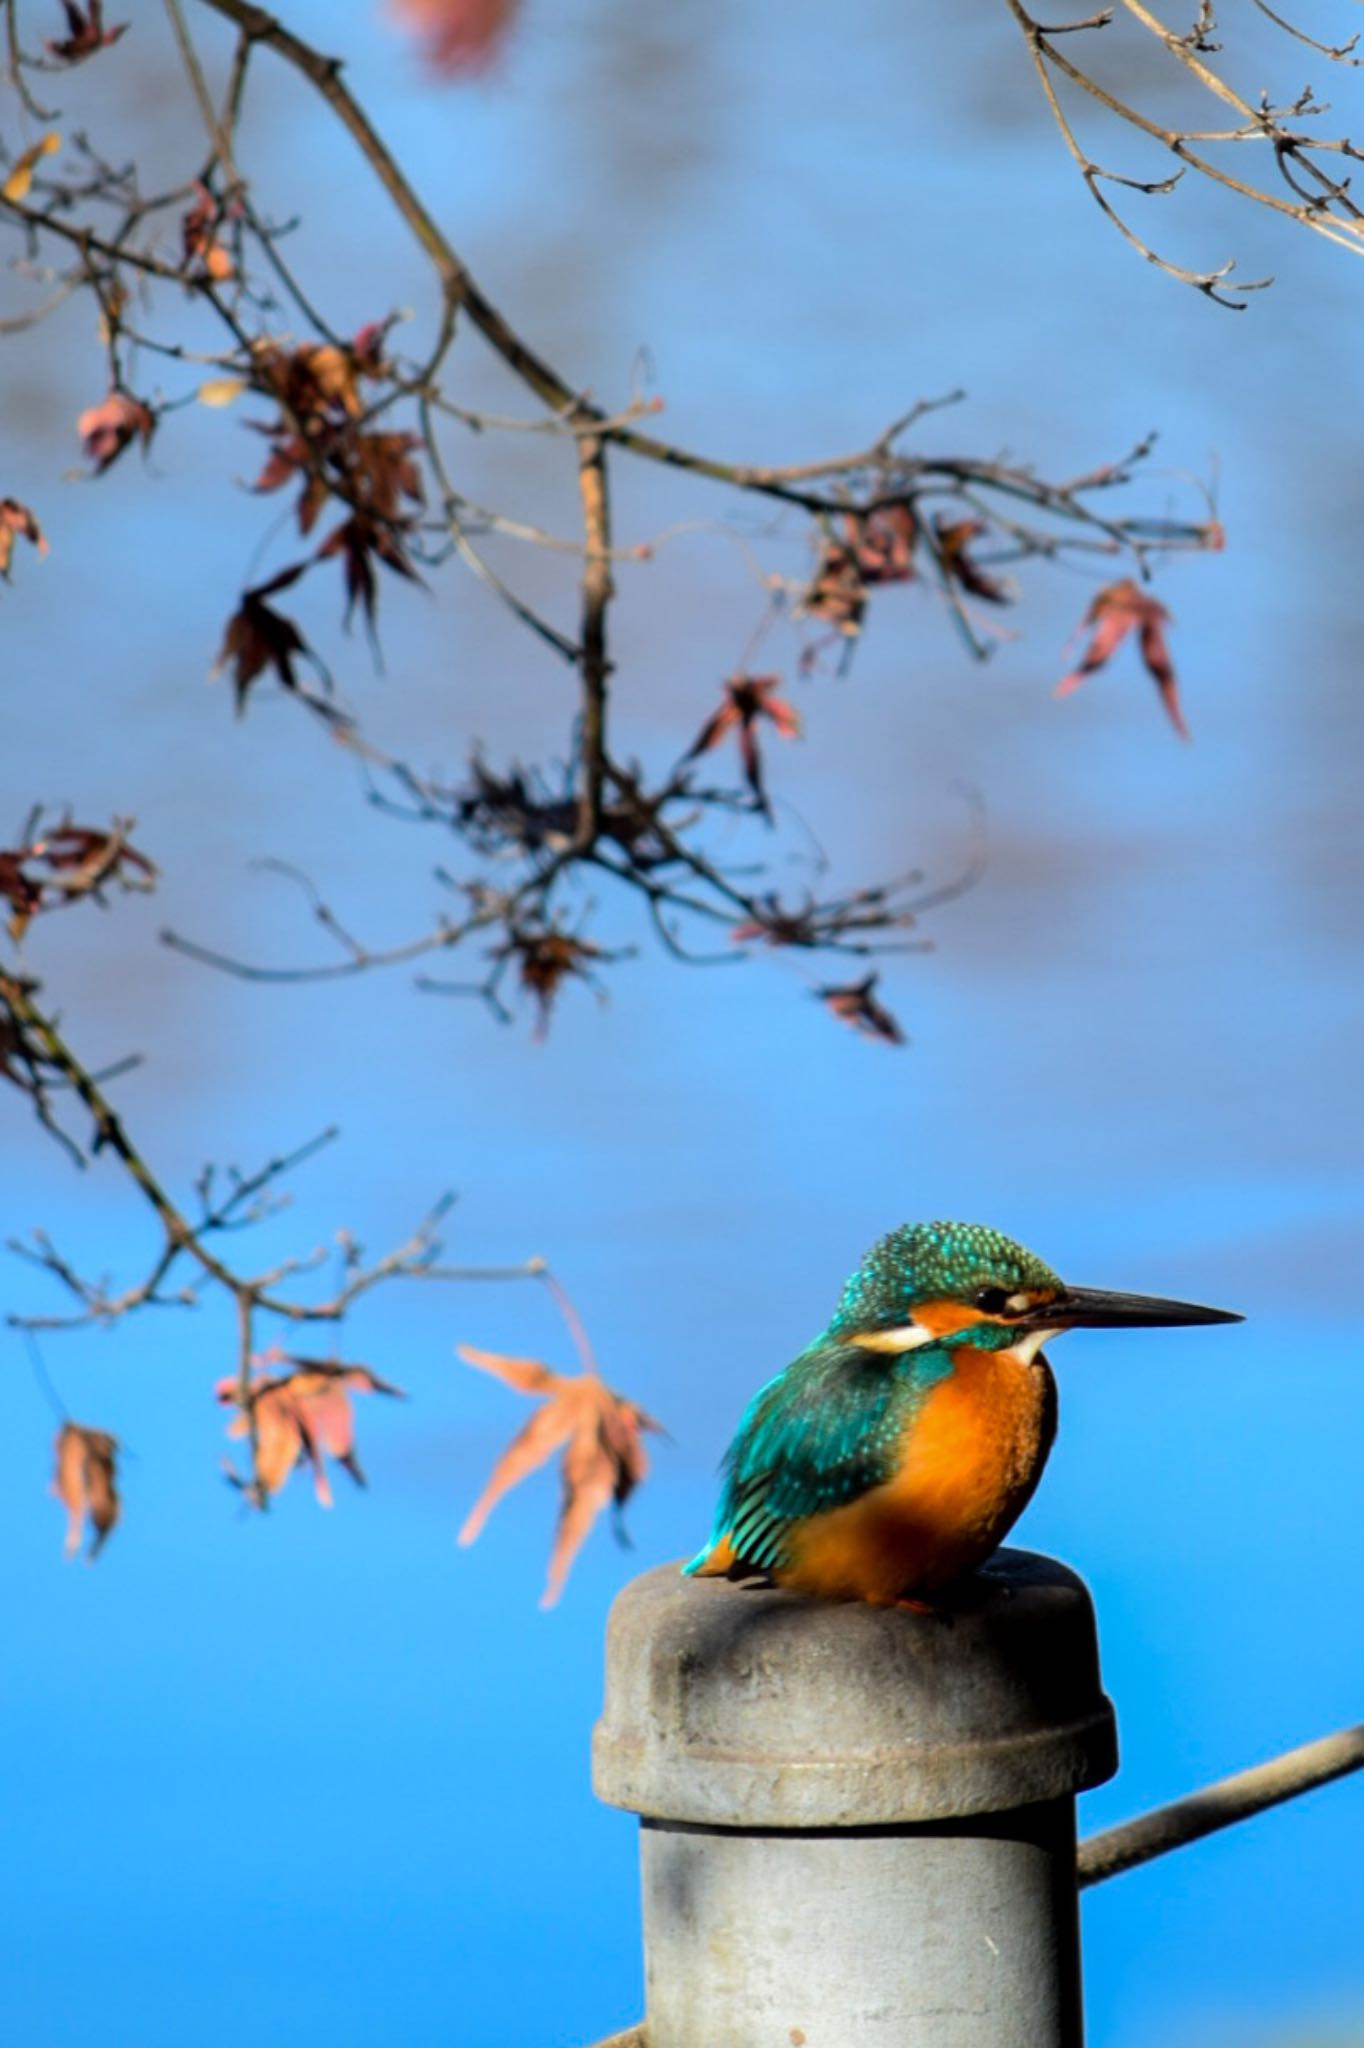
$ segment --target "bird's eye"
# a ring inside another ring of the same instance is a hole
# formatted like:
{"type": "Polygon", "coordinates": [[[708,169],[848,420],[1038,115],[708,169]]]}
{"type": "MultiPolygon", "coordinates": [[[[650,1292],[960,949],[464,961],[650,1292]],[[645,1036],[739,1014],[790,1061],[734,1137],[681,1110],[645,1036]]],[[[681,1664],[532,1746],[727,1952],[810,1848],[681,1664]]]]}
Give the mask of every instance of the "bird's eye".
{"type": "Polygon", "coordinates": [[[1007,1291],[1000,1287],[988,1287],[979,1291],[975,1298],[975,1305],[988,1314],[997,1315],[1005,1312],[1009,1304],[1009,1297],[1007,1291]]]}

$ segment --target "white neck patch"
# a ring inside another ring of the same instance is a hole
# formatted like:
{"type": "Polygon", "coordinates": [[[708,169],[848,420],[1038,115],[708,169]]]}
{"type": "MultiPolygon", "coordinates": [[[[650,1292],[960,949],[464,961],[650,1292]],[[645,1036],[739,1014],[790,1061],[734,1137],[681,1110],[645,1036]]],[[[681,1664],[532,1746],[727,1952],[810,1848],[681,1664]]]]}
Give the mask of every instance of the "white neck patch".
{"type": "Polygon", "coordinates": [[[904,1353],[935,1341],[934,1333],[918,1324],[912,1323],[884,1330],[860,1334],[852,1340],[860,1348],[891,1354],[904,1353]]]}
{"type": "MultiPolygon", "coordinates": [[[[928,1344],[946,1340],[919,1324],[912,1322],[893,1328],[861,1334],[851,1340],[860,1348],[879,1353],[894,1355],[904,1354],[928,1344]]],[[[1051,1328],[1024,1332],[1002,1354],[1016,1359],[1025,1365],[1031,1365],[1043,1346],[1061,1333],[1060,1329],[1051,1328]]],[[[948,1339],[954,1335],[963,1343],[969,1343],[969,1326],[958,1332],[948,1333],[948,1339]]]]}

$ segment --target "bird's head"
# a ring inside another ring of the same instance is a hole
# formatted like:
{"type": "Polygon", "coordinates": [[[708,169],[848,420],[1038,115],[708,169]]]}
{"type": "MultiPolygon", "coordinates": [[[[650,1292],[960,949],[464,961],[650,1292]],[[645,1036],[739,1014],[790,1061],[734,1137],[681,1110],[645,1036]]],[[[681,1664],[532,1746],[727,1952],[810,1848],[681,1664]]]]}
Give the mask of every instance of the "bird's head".
{"type": "Polygon", "coordinates": [[[975,1224],[933,1222],[902,1226],[877,1242],[848,1281],[828,1334],[844,1343],[887,1354],[903,1353],[946,1337],[992,1350],[1007,1349],[1031,1358],[1046,1340],[1070,1328],[1168,1326],[1241,1321],[1238,1314],[1167,1299],[1070,1287],[1041,1260],[995,1229],[975,1224]]]}

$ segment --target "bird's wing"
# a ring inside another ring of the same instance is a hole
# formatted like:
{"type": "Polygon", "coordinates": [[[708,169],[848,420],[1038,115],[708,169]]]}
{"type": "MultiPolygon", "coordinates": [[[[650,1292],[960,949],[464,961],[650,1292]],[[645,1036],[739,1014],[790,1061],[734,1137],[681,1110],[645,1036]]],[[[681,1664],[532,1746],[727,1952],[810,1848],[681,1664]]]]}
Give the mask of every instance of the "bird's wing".
{"type": "Polygon", "coordinates": [[[726,1475],[713,1542],[726,1537],[735,1558],[763,1570],[784,1563],[791,1529],[806,1518],[846,1504],[893,1476],[908,1410],[922,1395],[905,1376],[886,1371],[884,1361],[841,1346],[807,1353],[761,1390],[747,1410],[726,1461],[726,1475]]]}

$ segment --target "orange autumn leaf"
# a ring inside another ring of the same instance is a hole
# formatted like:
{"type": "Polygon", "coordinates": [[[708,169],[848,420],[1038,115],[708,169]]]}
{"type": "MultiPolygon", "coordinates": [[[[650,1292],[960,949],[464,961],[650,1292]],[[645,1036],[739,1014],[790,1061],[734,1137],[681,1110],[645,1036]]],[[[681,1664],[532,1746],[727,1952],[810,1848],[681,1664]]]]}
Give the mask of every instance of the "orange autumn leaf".
{"type": "Polygon", "coordinates": [[[80,1547],[84,1525],[88,1518],[91,1535],[85,1561],[93,1562],[120,1516],[120,1502],[117,1486],[117,1440],[109,1433],[67,1421],[55,1438],[55,1468],[51,1490],[67,1510],[68,1526],[64,1549],[68,1559],[75,1557],[80,1547]]]}
{"type": "Polygon", "coordinates": [[[615,1393],[591,1369],[575,1376],[563,1375],[536,1360],[504,1356],[461,1344],[457,1351],[466,1362],[499,1378],[526,1395],[543,1397],[543,1402],[500,1457],[483,1492],[459,1532],[459,1544],[467,1546],[476,1540],[494,1506],[508,1491],[562,1449],[562,1500],[541,1607],[549,1608],[558,1601],[575,1557],[598,1515],[610,1504],[620,1509],[648,1472],[642,1433],[662,1426],[634,1403],[615,1393]]]}
{"type": "Polygon", "coordinates": [[[36,168],[43,157],[54,153],[61,148],[61,138],[56,132],[50,132],[21,153],[0,185],[0,198],[18,204],[28,197],[36,168]]]}
{"type": "Polygon", "coordinates": [[[1155,683],[1167,713],[1178,734],[1187,741],[1190,735],[1182,714],[1176,675],[1164,632],[1171,619],[1167,609],[1131,579],[1123,579],[1101,589],[1094,597],[1081,624],[1092,634],[1077,666],[1056,685],[1055,696],[1065,696],[1077,688],[1088,676],[1105,666],[1118,647],[1135,629],[1142,661],[1155,683]]]}
{"type": "Polygon", "coordinates": [[[281,1491],[297,1465],[306,1462],[311,1466],[316,1496],[322,1507],[334,1504],[324,1458],[330,1457],[345,1468],[358,1486],[367,1484],[354,1447],[354,1422],[350,1402],[350,1392],[373,1392],[403,1399],[403,1390],[383,1380],[365,1366],[272,1353],[267,1360],[292,1368],[282,1375],[253,1377],[247,1402],[242,1404],[240,1380],[234,1375],[219,1381],[214,1389],[220,1402],[238,1410],[228,1425],[229,1438],[250,1439],[253,1421],[257,1438],[254,1480],[243,1483],[233,1472],[228,1475],[260,1502],[281,1491]]]}

